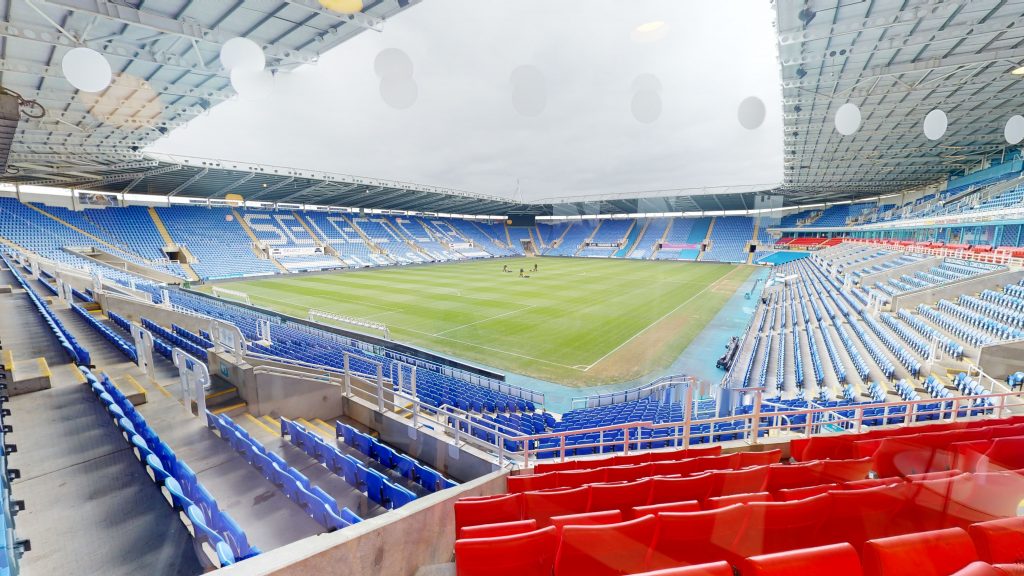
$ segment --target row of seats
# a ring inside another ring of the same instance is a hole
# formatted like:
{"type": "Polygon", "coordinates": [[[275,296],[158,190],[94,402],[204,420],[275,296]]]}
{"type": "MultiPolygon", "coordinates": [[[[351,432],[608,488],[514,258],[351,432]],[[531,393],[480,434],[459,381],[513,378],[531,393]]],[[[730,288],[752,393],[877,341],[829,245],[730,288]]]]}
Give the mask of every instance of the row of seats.
{"type": "Polygon", "coordinates": [[[962,360],[964,352],[964,347],[941,332],[928,325],[919,318],[915,316],[905,309],[900,309],[897,313],[897,317],[902,320],[909,326],[925,337],[930,341],[937,340],[941,348],[948,354],[957,360],[962,360]]]}
{"type": "MultiPolygon", "coordinates": [[[[509,536],[456,539],[456,566],[459,574],[480,574],[485,549],[491,576],[524,572],[509,572],[504,563],[535,564],[540,559],[547,559],[539,568],[526,573],[591,576],[627,574],[721,561],[740,566],[749,557],[845,542],[869,558],[876,552],[878,539],[902,536],[912,541],[915,534],[950,527],[962,529],[977,523],[1013,516],[1024,487],[1024,478],[1014,473],[981,475],[962,475],[952,478],[925,479],[851,490],[834,490],[806,498],[782,502],[749,502],[720,508],[683,512],[661,511],[618,523],[613,513],[604,517],[562,518],[548,526],[509,536]],[[523,539],[533,544],[515,554],[494,538],[523,539]],[[547,536],[537,541],[538,533],[547,536]]],[[[948,574],[942,566],[931,570],[926,560],[912,572],[875,571],[871,574],[948,574]]],[[[891,562],[907,562],[906,558],[886,558],[891,562]]],[[[527,521],[520,529],[531,527],[527,521]]]]}
{"type": "MultiPolygon", "coordinates": [[[[866,479],[871,466],[871,459],[814,462],[797,465],[762,465],[737,470],[731,469],[715,470],[688,476],[678,474],[662,475],[656,471],[638,480],[602,482],[600,477],[595,478],[596,482],[573,488],[559,488],[549,487],[487,497],[460,499],[455,506],[457,535],[467,526],[535,519],[539,526],[547,526],[552,517],[617,510],[627,515],[636,507],[648,511],[681,502],[697,501],[702,507],[720,507],[742,501],[781,499],[791,499],[793,493],[802,494],[813,487],[830,486],[866,479]]],[[[531,488],[544,486],[541,482],[534,482],[531,488]]],[[[553,474],[572,474],[572,472],[559,472],[553,474]]],[[[816,488],[814,492],[822,492],[823,488],[816,488]]]]}
{"type": "Polygon", "coordinates": [[[261,443],[250,437],[248,433],[225,415],[215,415],[207,411],[206,415],[208,427],[216,430],[222,439],[230,444],[235,451],[272,483],[290,500],[299,506],[312,518],[329,531],[342,529],[362,520],[347,508],[339,509],[335,500],[318,486],[312,485],[308,478],[273,452],[266,450],[261,443]]]}
{"type": "Polygon", "coordinates": [[[193,536],[199,558],[204,559],[204,546],[208,546],[216,554],[216,565],[223,566],[260,554],[259,550],[249,544],[244,533],[227,513],[219,509],[215,500],[197,479],[195,474],[157,435],[129,401],[106,376],[98,379],[87,367],[79,367],[87,382],[100,401],[141,463],[145,466],[151,478],[159,485],[168,501],[179,513],[193,536]]]}
{"type": "Polygon", "coordinates": [[[7,255],[0,254],[21,287],[25,289],[31,301],[50,328],[73,363],[86,366],[92,365],[88,351],[80,345],[72,334],[67,330],[45,302],[39,297],[35,291],[26,281],[11,262],[7,255]]]}
{"type": "Polygon", "coordinates": [[[432,469],[407,456],[396,451],[367,434],[362,433],[349,425],[339,421],[335,423],[336,431],[336,437],[341,438],[344,444],[375,460],[388,469],[397,469],[401,476],[420,485],[430,493],[459,485],[432,469]]]}
{"type": "Polygon", "coordinates": [[[206,349],[186,339],[143,317],[141,323],[143,327],[152,332],[155,342],[157,338],[168,341],[173,347],[180,348],[193,357],[204,362],[208,361],[208,354],[206,349]]]}
{"type": "Polygon", "coordinates": [[[134,364],[138,362],[137,351],[134,343],[130,342],[121,336],[104,323],[100,321],[84,308],[77,304],[72,304],[71,307],[79,316],[85,320],[87,324],[98,332],[108,341],[112,344],[127,358],[134,364]]]}
{"type": "Polygon", "coordinates": [[[389,481],[386,476],[375,470],[363,466],[361,462],[349,455],[343,454],[335,446],[331,446],[317,435],[309,432],[300,424],[281,418],[281,435],[288,438],[291,444],[302,450],[311,458],[317,461],[333,473],[345,479],[348,484],[366,494],[370,500],[389,509],[396,509],[416,499],[416,495],[410,491],[389,481]]]}

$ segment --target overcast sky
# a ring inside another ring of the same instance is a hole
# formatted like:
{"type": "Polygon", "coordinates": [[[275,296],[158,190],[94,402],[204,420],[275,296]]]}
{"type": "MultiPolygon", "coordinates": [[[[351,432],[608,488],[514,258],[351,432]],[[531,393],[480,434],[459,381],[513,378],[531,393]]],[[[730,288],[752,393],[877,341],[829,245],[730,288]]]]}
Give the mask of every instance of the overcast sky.
{"type": "Polygon", "coordinates": [[[152,146],[156,152],[279,165],[457,188],[474,192],[533,200],[572,196],[720,186],[773,186],[783,181],[781,95],[773,28],[774,13],[768,0],[697,1],[693,0],[426,0],[386,22],[382,33],[367,31],[324,55],[318,63],[279,76],[270,95],[261,99],[234,98],[152,146]],[[752,95],[764,101],[768,114],[756,131],[741,127],[736,116],[739,102],[752,95]],[[412,63],[412,78],[402,77],[401,62],[387,66],[389,73],[383,81],[374,68],[378,55],[387,48],[403,51],[412,63]]]}

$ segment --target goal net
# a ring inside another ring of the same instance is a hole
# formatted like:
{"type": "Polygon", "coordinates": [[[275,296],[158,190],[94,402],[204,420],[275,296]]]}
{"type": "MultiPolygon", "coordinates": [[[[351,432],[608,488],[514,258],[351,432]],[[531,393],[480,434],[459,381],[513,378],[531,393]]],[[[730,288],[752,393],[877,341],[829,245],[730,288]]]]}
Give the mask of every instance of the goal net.
{"type": "Polygon", "coordinates": [[[251,301],[249,297],[246,293],[215,286],[212,289],[213,296],[227,300],[239,301],[251,306],[251,301]]]}
{"type": "Polygon", "coordinates": [[[383,323],[371,320],[337,314],[320,310],[310,309],[308,313],[308,320],[319,323],[326,324],[338,324],[351,326],[355,326],[360,328],[373,330],[381,333],[385,339],[390,339],[388,327],[383,323]]]}

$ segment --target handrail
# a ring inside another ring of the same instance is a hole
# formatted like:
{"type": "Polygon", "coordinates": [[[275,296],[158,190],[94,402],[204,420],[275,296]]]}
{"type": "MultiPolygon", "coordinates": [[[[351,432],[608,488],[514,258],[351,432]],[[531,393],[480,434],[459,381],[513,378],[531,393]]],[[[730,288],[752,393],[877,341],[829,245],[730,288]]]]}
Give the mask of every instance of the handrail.
{"type": "Polygon", "coordinates": [[[571,402],[571,408],[584,407],[597,407],[627,401],[637,400],[657,394],[674,385],[682,384],[693,385],[695,381],[694,377],[684,374],[676,374],[658,378],[646,384],[624,390],[580,397],[572,397],[571,402]]]}

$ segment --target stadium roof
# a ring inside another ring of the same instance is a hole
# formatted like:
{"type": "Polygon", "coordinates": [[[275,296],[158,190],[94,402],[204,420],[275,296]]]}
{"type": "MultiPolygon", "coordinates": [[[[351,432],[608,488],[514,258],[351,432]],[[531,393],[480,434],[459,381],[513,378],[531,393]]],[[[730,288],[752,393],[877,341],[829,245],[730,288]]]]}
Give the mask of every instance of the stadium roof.
{"type": "MultiPolygon", "coordinates": [[[[0,84],[42,104],[49,112],[44,119],[20,121],[9,163],[18,172],[0,180],[97,190],[216,198],[233,191],[255,200],[478,214],[528,211],[543,214],[702,211],[756,209],[759,190],[714,189],[654,192],[651,198],[631,198],[627,195],[554,199],[529,206],[508,199],[437,187],[285,168],[174,157],[143,156],[139,151],[170,130],[180,126],[233,95],[228,75],[218,62],[219,46],[238,34],[262,43],[270,67],[289,69],[317,59],[318,55],[368,28],[387,26],[386,19],[420,0],[369,0],[362,14],[347,16],[326,11],[316,0],[240,0],[216,2],[201,0],[25,0],[1,4],[0,84]],[[114,86],[97,98],[76,92],[62,76],[60,58],[80,41],[105,54],[116,74],[114,86]]],[[[785,132],[785,185],[785,205],[873,196],[937,181],[1004,151],[1003,127],[1010,114],[1024,109],[1024,98],[1011,71],[1024,63],[1024,0],[937,1],[933,0],[777,0],[785,132]],[[848,100],[860,106],[864,122],[853,136],[839,136],[832,123],[836,109],[848,100]],[[930,141],[921,133],[924,115],[938,107],[949,116],[949,129],[941,140],[930,141]]]]}
{"type": "Polygon", "coordinates": [[[947,1],[925,0],[777,0],[785,132],[785,188],[795,201],[836,200],[875,195],[939,181],[954,171],[978,165],[982,159],[1001,154],[1007,146],[1002,132],[1009,117],[1024,110],[1024,93],[1018,76],[1009,73],[1024,63],[1024,2],[1017,0],[981,0],[947,1]],[[859,106],[863,119],[859,131],[851,136],[841,136],[834,127],[835,110],[848,101],[859,106]],[[943,137],[933,142],[923,135],[923,119],[933,109],[942,109],[948,117],[948,129],[943,137]]]}

